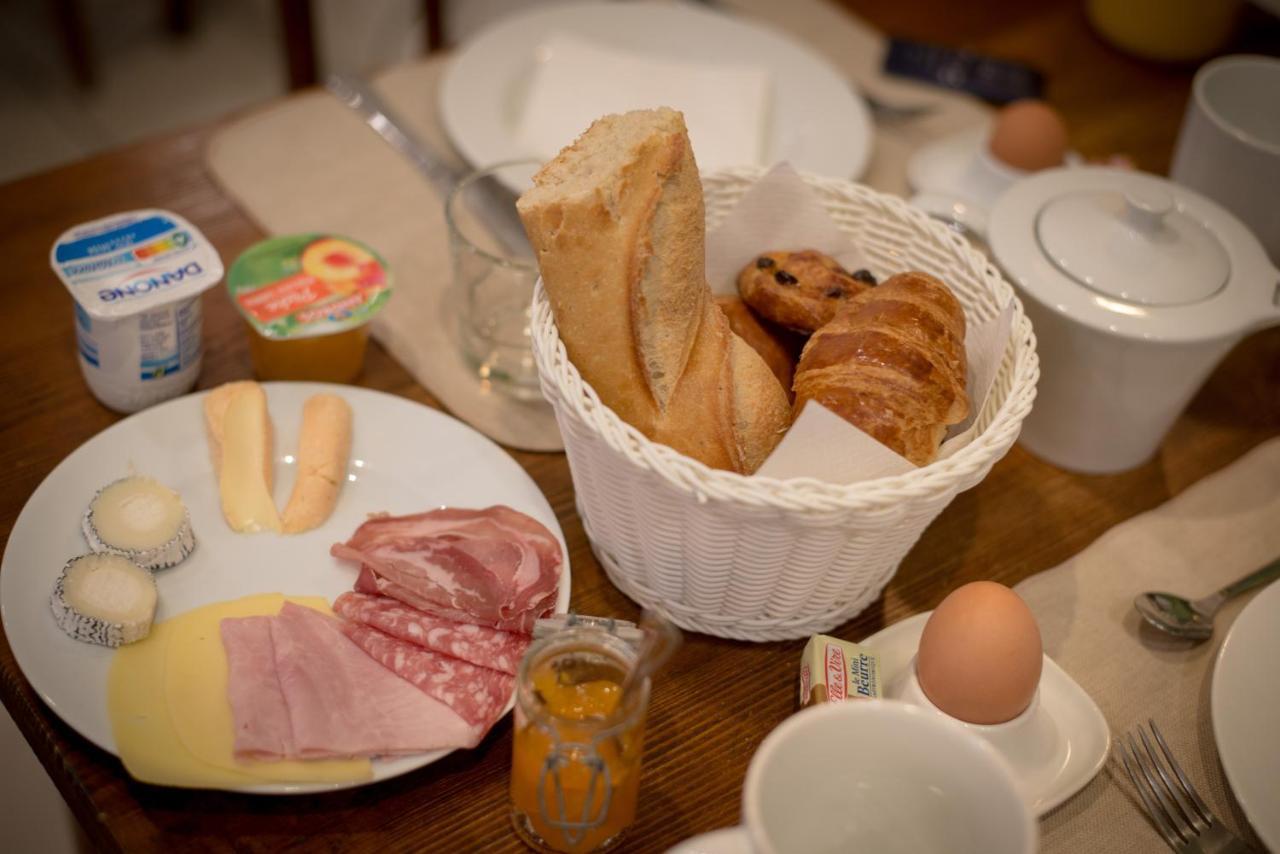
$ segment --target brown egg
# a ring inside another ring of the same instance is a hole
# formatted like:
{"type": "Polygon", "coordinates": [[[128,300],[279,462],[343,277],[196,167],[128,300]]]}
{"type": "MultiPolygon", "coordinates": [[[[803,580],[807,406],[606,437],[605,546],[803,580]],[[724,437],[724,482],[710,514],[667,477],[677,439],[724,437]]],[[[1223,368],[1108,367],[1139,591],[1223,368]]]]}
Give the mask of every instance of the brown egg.
{"type": "Polygon", "coordinates": [[[916,665],[919,684],[928,698],[941,710],[951,716],[974,724],[996,724],[1011,720],[1027,709],[1038,687],[1043,660],[1042,642],[1036,621],[1023,600],[1009,588],[995,582],[981,581],[964,585],[949,594],[927,620],[919,646],[916,665]]]}
{"type": "Polygon", "coordinates": [[[1068,144],[1066,127],[1059,113],[1043,101],[1026,99],[1014,102],[1005,107],[997,114],[989,144],[990,151],[995,158],[1009,166],[1027,171],[1035,171],[1061,165],[1067,152],[1068,144]]]}

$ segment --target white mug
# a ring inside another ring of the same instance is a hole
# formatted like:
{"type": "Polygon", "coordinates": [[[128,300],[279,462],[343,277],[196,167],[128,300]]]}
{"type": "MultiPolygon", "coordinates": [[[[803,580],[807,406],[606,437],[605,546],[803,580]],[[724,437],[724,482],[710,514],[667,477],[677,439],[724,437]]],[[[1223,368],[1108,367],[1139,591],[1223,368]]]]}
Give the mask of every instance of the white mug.
{"type": "Polygon", "coordinates": [[[1253,55],[1225,56],[1207,63],[1197,72],[1173,159],[1171,178],[1177,183],[1202,193],[1232,211],[1259,239],[1274,264],[1280,265],[1280,152],[1280,59],[1253,55]]]}
{"type": "Polygon", "coordinates": [[[954,854],[1031,854],[1036,848],[1037,826],[1016,785],[1014,774],[1004,758],[987,742],[939,715],[895,701],[860,700],[816,705],[795,714],[770,733],[751,760],[743,792],[743,819],[753,854],[822,854],[847,851],[904,852],[947,852],[954,854]]]}

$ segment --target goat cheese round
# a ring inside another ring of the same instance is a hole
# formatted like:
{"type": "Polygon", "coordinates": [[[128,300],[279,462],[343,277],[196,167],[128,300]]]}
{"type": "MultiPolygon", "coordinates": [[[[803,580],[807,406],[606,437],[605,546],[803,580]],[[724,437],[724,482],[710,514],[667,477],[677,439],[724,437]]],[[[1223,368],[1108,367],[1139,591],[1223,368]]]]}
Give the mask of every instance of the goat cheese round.
{"type": "Polygon", "coordinates": [[[168,568],[184,560],[196,547],[188,511],[177,492],[146,476],[133,476],[117,480],[100,490],[91,502],[84,516],[82,526],[85,537],[94,552],[109,552],[122,555],[142,567],[151,570],[168,568]]]}
{"type": "Polygon", "coordinates": [[[55,619],[62,630],[76,640],[113,647],[143,639],[149,634],[157,604],[157,590],[154,578],[150,572],[122,556],[109,553],[94,553],[74,558],[67,563],[57,581],[51,599],[51,606],[55,619]]]}

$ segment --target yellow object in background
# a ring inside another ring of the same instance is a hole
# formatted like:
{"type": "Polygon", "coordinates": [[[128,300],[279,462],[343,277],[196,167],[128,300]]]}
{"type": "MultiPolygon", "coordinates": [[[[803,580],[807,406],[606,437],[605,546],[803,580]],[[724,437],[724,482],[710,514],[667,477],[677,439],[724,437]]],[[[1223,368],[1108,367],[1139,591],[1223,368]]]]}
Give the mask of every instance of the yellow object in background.
{"type": "Polygon", "coordinates": [[[108,707],[118,754],[131,776],[143,782],[180,787],[234,789],[273,783],[342,783],[369,780],[373,773],[368,759],[261,762],[240,762],[233,757],[234,727],[227,693],[228,667],[219,629],[221,618],[276,615],[286,600],[328,614],[332,613],[322,597],[286,597],[280,594],[262,594],[201,607],[155,625],[147,639],[120,648],[113,658],[108,681],[108,707]]]}
{"type": "Polygon", "coordinates": [[[1088,0],[1087,9],[1089,19],[1098,32],[1117,47],[1144,58],[1162,61],[1190,61],[1205,58],[1224,45],[1231,36],[1243,0],[1088,0]]]}

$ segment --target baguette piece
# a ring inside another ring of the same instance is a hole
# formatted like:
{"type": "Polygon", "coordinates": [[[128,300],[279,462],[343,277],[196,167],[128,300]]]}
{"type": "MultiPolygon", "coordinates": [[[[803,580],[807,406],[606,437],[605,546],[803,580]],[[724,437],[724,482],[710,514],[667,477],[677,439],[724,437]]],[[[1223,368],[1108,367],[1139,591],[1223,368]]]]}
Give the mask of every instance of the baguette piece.
{"type": "Polygon", "coordinates": [[[316,527],[328,519],[333,510],[346,476],[352,441],[352,411],[348,403],[339,395],[324,393],[309,397],[304,404],[302,426],[300,431],[297,474],[291,495],[282,515],[283,530],[287,533],[299,533],[316,527]]]}
{"type": "Polygon", "coordinates": [[[827,324],[816,331],[805,346],[794,378],[797,416],[807,401],[815,400],[920,467],[934,460],[948,426],[966,419],[970,406],[966,391],[965,321],[962,307],[944,283],[921,271],[895,275],[878,286],[858,295],[827,324]]]}
{"type": "Polygon", "coordinates": [[[790,422],[786,392],[760,356],[730,330],[728,321],[716,307],[705,279],[705,225],[701,183],[681,113],[664,108],[603,117],[541,170],[516,204],[536,254],[560,334],[571,360],[607,407],[650,438],[712,467],[747,473],[754,471],[773,448],[790,422]]]}

